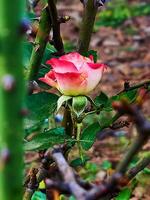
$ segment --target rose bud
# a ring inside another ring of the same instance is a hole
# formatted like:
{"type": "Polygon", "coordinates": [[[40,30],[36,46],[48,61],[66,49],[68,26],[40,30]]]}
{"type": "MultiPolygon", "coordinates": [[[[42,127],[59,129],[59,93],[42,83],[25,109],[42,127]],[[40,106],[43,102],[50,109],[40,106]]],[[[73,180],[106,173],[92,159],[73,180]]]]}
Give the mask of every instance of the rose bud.
{"type": "Polygon", "coordinates": [[[100,81],[102,77],[103,72],[106,67],[106,65],[101,63],[94,63],[93,56],[90,56],[90,58],[85,57],[76,52],[73,52],[62,56],[58,58],[53,58],[47,61],[47,64],[51,65],[52,69],[43,77],[38,80],[42,81],[47,84],[58,89],[63,95],[76,96],[81,95],[85,95],[92,91],[98,84],[100,81]]]}

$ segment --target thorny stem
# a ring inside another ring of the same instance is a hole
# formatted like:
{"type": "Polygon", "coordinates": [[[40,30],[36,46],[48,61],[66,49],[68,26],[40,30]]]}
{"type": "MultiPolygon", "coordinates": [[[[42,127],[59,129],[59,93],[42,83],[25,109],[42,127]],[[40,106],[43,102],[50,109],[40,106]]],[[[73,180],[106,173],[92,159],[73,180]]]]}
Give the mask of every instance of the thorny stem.
{"type": "Polygon", "coordinates": [[[98,9],[98,5],[97,7],[94,2],[96,0],[88,0],[86,4],[85,5],[84,11],[83,18],[80,31],[78,45],[78,50],[80,54],[83,54],[87,52],[89,47],[90,42],[93,30],[93,28],[95,20],[96,14],[98,9]]]}
{"type": "Polygon", "coordinates": [[[48,0],[48,6],[51,18],[53,29],[53,39],[54,45],[59,54],[60,55],[64,54],[64,48],[60,32],[60,22],[58,21],[58,17],[56,5],[55,0],[48,0]]]}
{"type": "Polygon", "coordinates": [[[124,89],[117,94],[118,95],[124,92],[130,91],[136,89],[143,87],[146,87],[150,85],[150,80],[145,81],[143,82],[130,87],[126,90],[124,89]]]}
{"type": "Polygon", "coordinates": [[[40,20],[39,25],[39,26],[35,41],[31,56],[30,61],[30,63],[27,72],[27,77],[29,81],[34,80],[37,78],[37,73],[38,75],[39,70],[42,60],[46,46],[47,43],[49,39],[49,35],[51,28],[51,21],[49,12],[48,7],[47,7],[43,9],[40,20]]]}
{"type": "Polygon", "coordinates": [[[22,56],[23,58],[22,49],[22,36],[23,32],[21,30],[22,26],[24,26],[22,19],[24,11],[24,2],[20,0],[15,0],[12,2],[4,0],[0,0],[0,200],[18,200],[22,199],[22,186],[23,154],[23,147],[22,143],[23,133],[23,118],[22,107],[24,95],[24,86],[23,75],[22,56]]]}

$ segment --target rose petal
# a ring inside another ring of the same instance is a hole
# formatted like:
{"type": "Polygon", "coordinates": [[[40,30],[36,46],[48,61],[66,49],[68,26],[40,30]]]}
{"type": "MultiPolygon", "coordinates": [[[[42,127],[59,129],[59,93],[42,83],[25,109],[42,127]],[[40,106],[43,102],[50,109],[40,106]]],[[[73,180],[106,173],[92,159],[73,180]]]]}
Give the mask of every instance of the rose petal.
{"type": "Polygon", "coordinates": [[[49,71],[51,72],[46,73],[44,77],[38,79],[41,81],[45,83],[50,86],[57,88],[58,88],[58,85],[56,81],[55,73],[53,71],[49,71]]]}
{"type": "Polygon", "coordinates": [[[49,60],[45,63],[48,64],[50,64],[54,70],[56,72],[61,73],[72,72],[76,72],[78,71],[75,65],[71,62],[64,60],[60,60],[56,58],[53,58],[49,60]]]}
{"type": "Polygon", "coordinates": [[[86,93],[85,92],[87,82],[86,77],[87,79],[87,75],[83,73],[82,74],[71,72],[67,72],[69,73],[63,73],[65,74],[59,73],[55,73],[56,78],[58,83],[58,87],[61,93],[63,93],[65,95],[69,95],[74,96],[82,94],[86,93]]]}
{"type": "Polygon", "coordinates": [[[100,63],[91,63],[87,62],[87,64],[88,64],[90,68],[94,69],[103,68],[103,69],[107,68],[106,64],[100,63]]]}
{"type": "Polygon", "coordinates": [[[97,86],[101,79],[104,67],[103,69],[102,65],[101,64],[99,68],[91,68],[93,67],[89,66],[89,63],[85,63],[81,69],[80,72],[83,73],[87,73],[87,80],[86,91],[84,92],[88,93],[90,92],[97,86]]]}
{"type": "Polygon", "coordinates": [[[67,54],[60,57],[59,60],[62,60],[60,61],[64,60],[72,62],[76,67],[79,71],[80,67],[81,69],[83,65],[85,62],[91,62],[91,59],[83,56],[81,55],[77,52],[73,52],[68,54],[67,54]]]}

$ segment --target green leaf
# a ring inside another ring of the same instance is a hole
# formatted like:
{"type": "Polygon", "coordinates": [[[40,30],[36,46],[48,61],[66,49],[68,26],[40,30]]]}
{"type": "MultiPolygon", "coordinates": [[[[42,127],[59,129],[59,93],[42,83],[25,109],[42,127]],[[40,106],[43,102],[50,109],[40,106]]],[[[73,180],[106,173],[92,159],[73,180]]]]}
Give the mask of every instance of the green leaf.
{"type": "Polygon", "coordinates": [[[87,105],[87,98],[84,96],[75,96],[77,97],[73,97],[72,107],[74,112],[75,112],[77,116],[79,116],[84,112],[85,108],[87,105]]]}
{"type": "Polygon", "coordinates": [[[98,122],[94,122],[96,123],[90,125],[83,130],[81,134],[82,134],[80,140],[81,140],[80,144],[81,144],[83,149],[87,150],[90,149],[94,142],[96,138],[97,132],[101,130],[100,124],[98,122]]]}
{"type": "Polygon", "coordinates": [[[126,188],[123,189],[118,195],[115,199],[116,200],[129,200],[132,192],[131,189],[126,187],[126,188]]]}
{"type": "Polygon", "coordinates": [[[82,160],[81,158],[77,158],[71,161],[70,165],[73,167],[76,167],[85,165],[86,161],[90,160],[89,159],[89,157],[87,156],[83,156],[82,160]]]}
{"type": "Polygon", "coordinates": [[[103,161],[101,165],[102,169],[107,170],[111,168],[112,167],[112,163],[107,160],[106,160],[104,161],[103,161]]]}
{"type": "Polygon", "coordinates": [[[63,104],[65,102],[71,99],[73,97],[69,96],[62,95],[61,98],[60,96],[57,102],[57,112],[63,104]]]}
{"type": "Polygon", "coordinates": [[[144,168],[143,172],[146,174],[149,174],[150,176],[150,169],[148,168],[144,168]]]}
{"type": "Polygon", "coordinates": [[[32,200],[46,200],[46,195],[43,193],[39,191],[38,191],[34,192],[34,193],[31,199],[32,200]]]}
{"type": "Polygon", "coordinates": [[[93,50],[89,50],[88,52],[84,53],[83,52],[83,56],[85,56],[89,58],[90,55],[92,55],[94,59],[95,64],[97,61],[97,56],[98,58],[97,53],[97,51],[93,50]]]}
{"type": "Polygon", "coordinates": [[[129,103],[131,103],[135,101],[136,99],[137,93],[137,89],[134,90],[123,92],[118,95],[113,96],[111,97],[107,100],[105,106],[104,104],[104,109],[105,111],[109,111],[113,110],[112,105],[113,102],[116,101],[121,101],[119,100],[124,99],[128,100],[129,103]]]}
{"type": "Polygon", "coordinates": [[[27,108],[29,109],[29,113],[30,112],[28,117],[32,119],[42,120],[46,118],[51,115],[54,111],[56,107],[58,96],[54,94],[50,93],[42,92],[41,93],[33,94],[29,96],[27,96],[26,101],[27,108]]]}
{"type": "Polygon", "coordinates": [[[95,102],[97,106],[104,105],[106,105],[109,98],[108,97],[104,92],[101,92],[100,95],[95,98],[94,102],[95,102]]]}
{"type": "Polygon", "coordinates": [[[71,140],[64,132],[64,128],[55,128],[53,129],[52,129],[48,131],[38,134],[30,141],[25,143],[24,146],[26,151],[41,150],[48,149],[48,148],[53,146],[57,144],[61,144],[65,142],[66,142],[67,138],[70,143],[71,141],[71,140]]]}

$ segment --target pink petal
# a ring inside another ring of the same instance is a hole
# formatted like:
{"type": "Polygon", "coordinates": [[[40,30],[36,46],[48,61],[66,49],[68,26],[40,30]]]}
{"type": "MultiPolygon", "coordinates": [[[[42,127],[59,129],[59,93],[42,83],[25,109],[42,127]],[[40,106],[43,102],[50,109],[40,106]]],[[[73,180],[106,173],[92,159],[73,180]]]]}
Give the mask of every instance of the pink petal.
{"type": "Polygon", "coordinates": [[[83,65],[85,62],[91,62],[90,58],[85,57],[81,55],[77,52],[73,52],[68,54],[67,54],[60,57],[59,60],[64,60],[72,62],[76,67],[79,71],[80,67],[81,69],[83,65]]]}
{"type": "MultiPolygon", "coordinates": [[[[89,64],[89,63],[85,63],[81,69],[80,72],[85,73],[87,73],[87,80],[86,91],[84,92],[88,93],[90,92],[97,86],[101,79],[104,68],[103,67],[100,63],[99,68],[91,68],[94,66],[92,64],[92,67],[89,64]]],[[[91,64],[93,63],[90,63],[91,64]]]]}
{"type": "Polygon", "coordinates": [[[64,60],[60,60],[56,58],[53,58],[49,60],[45,63],[48,64],[50,64],[54,70],[56,72],[61,73],[72,72],[76,72],[78,71],[76,67],[72,62],[64,60]]]}
{"type": "Polygon", "coordinates": [[[102,63],[87,63],[90,68],[95,69],[103,68],[103,70],[107,68],[107,65],[102,63]]]}
{"type": "Polygon", "coordinates": [[[69,73],[63,73],[65,74],[59,73],[55,73],[56,78],[58,83],[58,88],[62,94],[63,93],[65,95],[70,95],[74,96],[82,94],[85,94],[85,91],[87,82],[86,77],[87,79],[87,75],[82,73],[82,74],[71,72],[67,72],[69,73]]]}
{"type": "Polygon", "coordinates": [[[41,81],[45,83],[50,86],[57,88],[58,86],[57,82],[56,81],[55,73],[53,71],[49,71],[51,72],[46,73],[44,77],[38,79],[41,81]]]}

